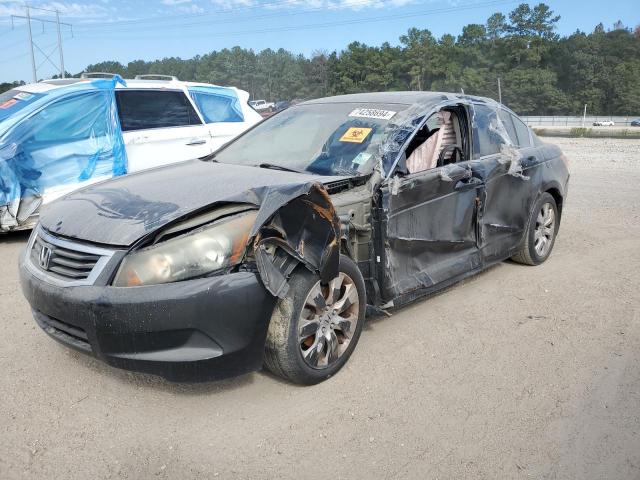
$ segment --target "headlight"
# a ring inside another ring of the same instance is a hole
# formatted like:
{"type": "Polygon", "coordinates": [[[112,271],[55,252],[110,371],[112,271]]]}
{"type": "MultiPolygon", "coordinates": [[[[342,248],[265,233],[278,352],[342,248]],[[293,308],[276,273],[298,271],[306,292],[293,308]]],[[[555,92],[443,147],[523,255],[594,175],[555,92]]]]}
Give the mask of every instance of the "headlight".
{"type": "Polygon", "coordinates": [[[241,260],[245,251],[250,230],[254,223],[257,212],[251,211],[196,230],[188,234],[133,252],[125,257],[115,277],[114,285],[121,287],[159,284],[179,281],[202,276],[219,269],[235,265],[241,260]]]}

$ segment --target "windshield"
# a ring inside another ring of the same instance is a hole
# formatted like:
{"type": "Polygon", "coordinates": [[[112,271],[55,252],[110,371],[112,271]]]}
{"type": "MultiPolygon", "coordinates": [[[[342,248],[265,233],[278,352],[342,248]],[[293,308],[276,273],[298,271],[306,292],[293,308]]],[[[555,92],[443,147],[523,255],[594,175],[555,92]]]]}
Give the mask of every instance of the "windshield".
{"type": "Polygon", "coordinates": [[[358,175],[370,173],[378,162],[393,121],[397,114],[409,107],[401,104],[374,104],[328,103],[295,106],[266,120],[218,152],[215,156],[217,162],[257,166],[266,165],[324,175],[358,175]]]}
{"type": "Polygon", "coordinates": [[[41,93],[32,93],[20,90],[21,89],[13,89],[0,94],[0,120],[8,117],[20,110],[39,98],[45,95],[41,93]]]}

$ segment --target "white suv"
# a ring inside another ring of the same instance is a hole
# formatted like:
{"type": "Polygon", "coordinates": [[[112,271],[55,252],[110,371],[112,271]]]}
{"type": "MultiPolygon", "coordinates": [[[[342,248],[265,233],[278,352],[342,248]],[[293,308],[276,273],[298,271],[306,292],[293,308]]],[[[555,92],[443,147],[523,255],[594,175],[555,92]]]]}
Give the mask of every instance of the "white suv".
{"type": "Polygon", "coordinates": [[[0,232],[32,227],[37,219],[39,207],[65,194],[89,184],[116,176],[149,168],[207,156],[263,118],[248,105],[249,94],[236,88],[180,81],[174,77],[150,75],[124,81],[119,76],[98,73],[98,77],[87,75],[80,78],[53,80],[21,86],[0,95],[0,232]]]}

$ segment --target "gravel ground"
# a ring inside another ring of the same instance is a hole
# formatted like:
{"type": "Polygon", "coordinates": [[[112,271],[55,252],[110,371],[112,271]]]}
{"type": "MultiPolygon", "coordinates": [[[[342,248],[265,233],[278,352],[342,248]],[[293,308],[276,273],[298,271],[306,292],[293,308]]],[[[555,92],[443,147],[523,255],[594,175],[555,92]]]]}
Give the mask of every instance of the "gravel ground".
{"type": "Polygon", "coordinates": [[[367,478],[472,478],[617,479],[640,478],[640,248],[640,140],[553,139],[572,160],[572,179],[561,230],[552,258],[539,268],[505,262],[434,297],[398,311],[392,317],[370,320],[351,360],[337,377],[313,388],[294,387],[262,372],[227,381],[192,386],[171,384],[157,378],[116,370],[56,344],[35,326],[17,283],[17,257],[27,237],[23,234],[6,236],[0,240],[0,298],[4,330],[0,338],[0,479],[189,478],[367,478]]]}

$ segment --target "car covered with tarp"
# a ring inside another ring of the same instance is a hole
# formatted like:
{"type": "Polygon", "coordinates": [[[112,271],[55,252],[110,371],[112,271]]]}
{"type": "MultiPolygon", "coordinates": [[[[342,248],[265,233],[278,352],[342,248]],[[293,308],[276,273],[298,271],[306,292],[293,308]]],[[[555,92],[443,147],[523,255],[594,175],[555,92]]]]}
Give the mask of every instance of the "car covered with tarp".
{"type": "Polygon", "coordinates": [[[172,77],[152,76],[126,80],[115,75],[110,78],[79,78],[52,80],[18,87],[0,94],[0,232],[29,228],[35,224],[41,206],[74,190],[102,180],[158,166],[206,156],[262,119],[248,104],[249,93],[235,88],[180,81],[172,77]]]}

